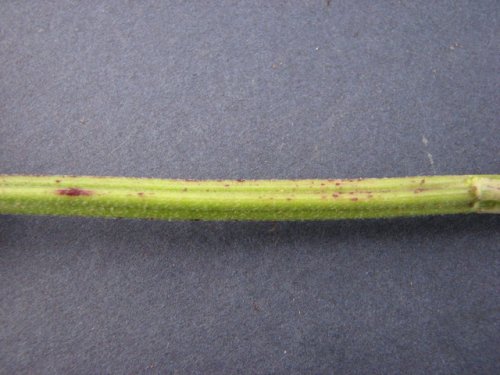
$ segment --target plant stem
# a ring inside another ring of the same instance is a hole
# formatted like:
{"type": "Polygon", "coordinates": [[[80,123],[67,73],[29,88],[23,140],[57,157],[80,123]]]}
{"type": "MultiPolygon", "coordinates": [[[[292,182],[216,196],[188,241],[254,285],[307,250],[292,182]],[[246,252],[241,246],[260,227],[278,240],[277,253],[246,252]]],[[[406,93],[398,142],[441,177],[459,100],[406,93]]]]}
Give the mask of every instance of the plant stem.
{"type": "Polygon", "coordinates": [[[0,175],[0,214],[51,215],[182,220],[317,220],[376,218],[428,215],[472,213],[500,213],[500,175],[426,176],[395,178],[279,180],[187,180],[111,177],[0,175]]]}

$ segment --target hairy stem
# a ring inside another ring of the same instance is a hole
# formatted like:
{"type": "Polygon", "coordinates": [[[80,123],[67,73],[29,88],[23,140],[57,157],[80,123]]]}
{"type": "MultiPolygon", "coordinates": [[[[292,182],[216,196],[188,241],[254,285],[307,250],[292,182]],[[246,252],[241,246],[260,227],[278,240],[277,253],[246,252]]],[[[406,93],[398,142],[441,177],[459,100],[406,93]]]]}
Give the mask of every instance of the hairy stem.
{"type": "Polygon", "coordinates": [[[319,220],[372,218],[471,213],[500,213],[500,175],[426,176],[395,178],[281,180],[184,180],[114,177],[0,175],[0,214],[56,215],[75,216],[136,218],[173,220],[319,220]]]}

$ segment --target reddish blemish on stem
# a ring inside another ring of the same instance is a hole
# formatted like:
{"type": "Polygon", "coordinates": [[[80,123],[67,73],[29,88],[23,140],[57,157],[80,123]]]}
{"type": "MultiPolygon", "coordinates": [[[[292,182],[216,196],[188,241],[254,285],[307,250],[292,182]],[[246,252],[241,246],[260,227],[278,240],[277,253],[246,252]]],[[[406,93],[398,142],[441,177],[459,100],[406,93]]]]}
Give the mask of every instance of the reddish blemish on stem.
{"type": "Polygon", "coordinates": [[[235,181],[239,182],[243,182],[246,180],[242,179],[238,179],[235,181]]]}
{"type": "Polygon", "coordinates": [[[57,183],[60,183],[62,181],[58,179],[54,181],[57,183]]]}
{"type": "Polygon", "coordinates": [[[56,190],[57,195],[70,196],[89,196],[95,193],[89,190],[85,190],[77,188],[68,188],[66,189],[60,189],[56,190]]]}
{"type": "Polygon", "coordinates": [[[138,192],[137,195],[141,197],[145,196],[144,195],[144,193],[142,192],[138,192]]]}
{"type": "Polygon", "coordinates": [[[350,199],[352,200],[350,201],[358,201],[358,198],[354,197],[350,199]]]}
{"type": "Polygon", "coordinates": [[[336,198],[340,195],[337,194],[336,193],[332,194],[333,197],[336,198]]]}

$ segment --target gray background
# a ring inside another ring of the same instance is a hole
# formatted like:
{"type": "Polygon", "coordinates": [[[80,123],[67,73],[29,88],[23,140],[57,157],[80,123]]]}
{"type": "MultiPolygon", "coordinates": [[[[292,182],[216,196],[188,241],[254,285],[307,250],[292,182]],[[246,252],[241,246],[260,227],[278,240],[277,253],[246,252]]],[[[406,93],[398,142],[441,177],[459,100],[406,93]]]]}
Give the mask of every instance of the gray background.
{"type": "MultiPolygon", "coordinates": [[[[179,178],[325,178],[484,173],[499,173],[499,6],[497,0],[395,1],[310,1],[83,1],[0,1],[0,173],[115,175],[179,178]]],[[[491,216],[296,223],[205,223],[1,216],[0,221],[0,363],[3,373],[389,373],[496,373],[500,372],[499,292],[499,218],[491,216]]]]}

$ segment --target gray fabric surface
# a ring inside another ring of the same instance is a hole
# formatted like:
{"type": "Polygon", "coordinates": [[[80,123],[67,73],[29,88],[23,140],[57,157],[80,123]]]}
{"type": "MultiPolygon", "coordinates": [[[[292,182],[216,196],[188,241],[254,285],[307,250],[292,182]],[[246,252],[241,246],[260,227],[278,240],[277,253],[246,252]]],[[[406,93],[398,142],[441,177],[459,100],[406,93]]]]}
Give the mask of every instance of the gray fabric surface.
{"type": "MultiPolygon", "coordinates": [[[[338,178],[499,172],[499,3],[493,0],[397,1],[310,1],[143,1],[43,1],[4,1],[0,3],[0,173],[115,175],[178,178],[338,178]]],[[[410,219],[296,223],[200,223],[0,216],[0,368],[2,373],[241,373],[460,374],[500,372],[499,219],[493,216],[452,216],[410,219]]]]}

